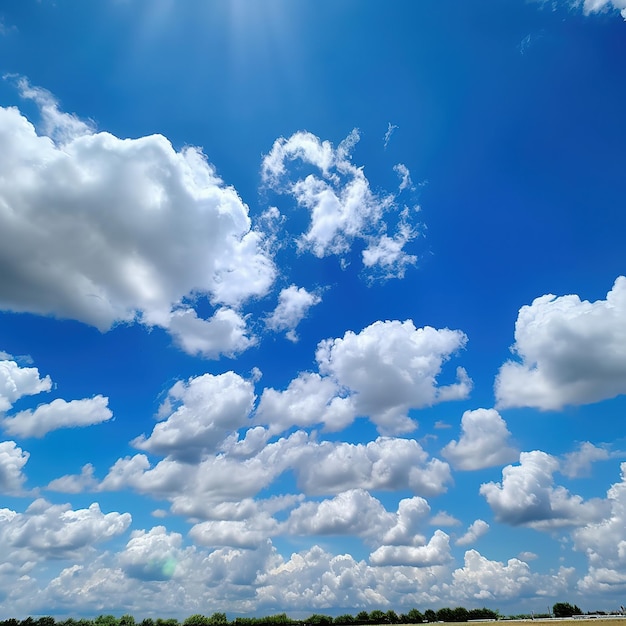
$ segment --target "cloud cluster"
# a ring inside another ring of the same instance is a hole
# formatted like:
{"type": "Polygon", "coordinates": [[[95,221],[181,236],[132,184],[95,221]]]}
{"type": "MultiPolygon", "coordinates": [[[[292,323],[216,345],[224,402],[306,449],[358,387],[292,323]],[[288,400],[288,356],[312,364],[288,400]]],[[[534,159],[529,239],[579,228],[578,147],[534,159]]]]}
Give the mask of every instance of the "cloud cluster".
{"type": "Polygon", "coordinates": [[[495,390],[498,406],[502,408],[526,406],[545,410],[560,409],[566,405],[578,405],[592,403],[626,393],[626,277],[620,275],[605,299],[594,302],[583,301],[576,295],[561,296],[543,295],[520,309],[515,329],[515,343],[512,349],[520,361],[508,361],[501,367],[496,381],[495,390]]]}
{"type": "Polygon", "coordinates": [[[403,276],[407,267],[416,263],[416,257],[407,253],[404,248],[418,233],[407,217],[400,221],[395,234],[389,235],[386,217],[396,207],[394,195],[380,195],[373,192],[362,168],[353,164],[350,154],[361,137],[356,129],[335,148],[329,141],[322,141],[312,133],[300,131],[287,138],[278,138],[262,162],[262,174],[265,184],[277,191],[288,194],[294,198],[298,207],[305,209],[311,214],[308,230],[298,239],[300,249],[310,251],[319,259],[330,255],[345,255],[355,240],[365,242],[368,251],[362,254],[366,267],[381,271],[385,277],[403,276]],[[300,170],[295,166],[296,162],[302,166],[300,170]],[[316,173],[306,173],[312,168],[316,173]]]}
{"type": "Polygon", "coordinates": [[[295,342],[298,340],[295,330],[298,325],[306,316],[310,308],[321,302],[321,297],[317,294],[309,292],[302,287],[292,285],[282,290],[279,294],[279,301],[276,308],[266,321],[267,327],[277,332],[286,331],[286,336],[290,341],[295,342]]]}
{"type": "Polygon", "coordinates": [[[266,294],[277,273],[260,234],[252,229],[248,209],[234,189],[225,185],[199,149],[188,147],[178,151],[161,135],[125,140],[105,132],[94,132],[86,123],[60,111],[51,94],[20,81],[23,96],[33,98],[40,108],[45,135],[38,135],[33,125],[15,108],[0,108],[0,170],[0,263],[3,269],[0,285],[0,308],[75,319],[106,331],[116,323],[137,321],[170,329],[182,349],[212,357],[219,352],[236,353],[248,345],[242,337],[242,317],[237,313],[220,310],[209,321],[196,319],[192,300],[204,297],[217,307],[235,308],[248,299],[266,294]]]}
{"type": "Polygon", "coordinates": [[[520,453],[520,464],[516,466],[508,465],[502,471],[502,483],[491,482],[483,484],[480,488],[480,493],[484,496],[494,512],[498,521],[513,525],[524,525],[542,530],[564,527],[580,526],[602,519],[607,511],[607,503],[599,499],[584,501],[580,496],[572,494],[562,486],[554,486],[554,474],[559,468],[558,460],[544,452],[535,451],[520,453]]]}

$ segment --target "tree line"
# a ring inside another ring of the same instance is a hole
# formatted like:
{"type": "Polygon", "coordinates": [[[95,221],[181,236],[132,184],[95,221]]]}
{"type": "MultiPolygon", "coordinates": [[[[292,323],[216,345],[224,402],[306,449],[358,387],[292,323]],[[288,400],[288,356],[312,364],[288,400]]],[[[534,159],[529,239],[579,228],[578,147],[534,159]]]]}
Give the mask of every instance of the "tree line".
{"type": "MultiPolygon", "coordinates": [[[[476,620],[492,620],[507,619],[500,615],[499,611],[486,608],[468,609],[461,607],[444,607],[437,610],[429,609],[422,612],[414,607],[405,613],[398,614],[393,610],[384,611],[377,609],[370,612],[362,611],[354,615],[346,613],[336,617],[315,613],[302,620],[294,620],[283,613],[261,617],[237,617],[229,621],[225,612],[216,612],[209,616],[198,614],[191,615],[181,622],[176,619],[147,618],[137,622],[133,616],[128,614],[118,617],[111,615],[101,615],[93,619],[74,619],[56,620],[50,616],[35,618],[31,617],[21,620],[13,618],[0,620],[0,626],[332,626],[369,626],[389,624],[417,624],[429,622],[466,622],[476,620]]],[[[508,619],[536,617],[569,617],[583,613],[578,606],[560,602],[554,605],[552,614],[529,614],[509,616],[508,619]]]]}

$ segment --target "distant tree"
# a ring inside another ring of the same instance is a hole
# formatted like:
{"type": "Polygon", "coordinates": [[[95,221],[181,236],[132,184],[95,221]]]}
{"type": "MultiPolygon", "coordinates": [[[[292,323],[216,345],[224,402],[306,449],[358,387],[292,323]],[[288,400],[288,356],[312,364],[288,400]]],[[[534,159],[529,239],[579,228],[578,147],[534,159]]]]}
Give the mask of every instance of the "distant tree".
{"type": "Polygon", "coordinates": [[[94,626],[118,626],[118,619],[114,615],[108,614],[106,615],[99,615],[94,621],[94,626]]]}
{"type": "Polygon", "coordinates": [[[129,614],[124,614],[119,620],[119,626],[135,626],[135,620],[133,616],[129,614]]]}
{"type": "Polygon", "coordinates": [[[369,622],[369,615],[367,611],[360,611],[357,615],[356,617],[356,621],[361,624],[365,624],[369,622]]]}
{"type": "Polygon", "coordinates": [[[452,610],[453,614],[453,618],[452,621],[457,622],[467,622],[469,618],[469,612],[466,608],[462,607],[457,607],[452,610]]]}
{"type": "Polygon", "coordinates": [[[437,611],[436,616],[437,621],[450,622],[455,621],[454,617],[454,613],[452,609],[448,607],[442,607],[437,611]]]}
{"type": "Polygon", "coordinates": [[[355,618],[350,614],[344,614],[334,618],[333,623],[339,625],[354,624],[355,620],[355,618]]]}
{"type": "Polygon", "coordinates": [[[194,614],[184,619],[184,626],[208,626],[210,622],[208,617],[201,614],[194,614]]]}
{"type": "Polygon", "coordinates": [[[223,626],[229,623],[226,614],[222,612],[214,612],[209,618],[208,623],[212,626],[223,626]]]}
{"type": "Polygon", "coordinates": [[[401,621],[399,617],[395,611],[390,609],[385,614],[385,619],[387,623],[393,624],[397,624],[401,621]]]}
{"type": "Polygon", "coordinates": [[[424,617],[420,611],[415,608],[411,608],[406,615],[407,621],[406,623],[417,624],[424,622],[424,617]]]}
{"type": "Polygon", "coordinates": [[[579,615],[583,613],[578,606],[565,602],[560,602],[553,605],[553,613],[554,617],[570,617],[573,615],[579,615]]]}
{"type": "Polygon", "coordinates": [[[308,618],[304,621],[308,624],[319,625],[329,625],[333,623],[333,618],[329,616],[321,614],[313,614],[308,618]]]}
{"type": "Polygon", "coordinates": [[[371,611],[369,615],[369,619],[370,623],[377,624],[381,624],[386,622],[385,614],[382,610],[376,609],[371,611]]]}
{"type": "Polygon", "coordinates": [[[434,610],[430,609],[427,609],[424,613],[424,618],[429,622],[433,622],[437,621],[437,615],[434,610]]]}
{"type": "Polygon", "coordinates": [[[143,619],[140,626],[155,626],[154,621],[152,618],[147,618],[143,619]]]}

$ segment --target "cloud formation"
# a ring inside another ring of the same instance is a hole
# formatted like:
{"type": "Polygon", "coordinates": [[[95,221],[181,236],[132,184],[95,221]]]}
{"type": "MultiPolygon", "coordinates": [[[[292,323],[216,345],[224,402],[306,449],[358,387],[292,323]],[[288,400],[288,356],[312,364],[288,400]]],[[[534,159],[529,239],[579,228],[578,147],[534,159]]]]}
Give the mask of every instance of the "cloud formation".
{"type": "Polygon", "coordinates": [[[125,140],[105,132],[97,132],[76,117],[61,112],[52,95],[23,81],[18,82],[23,96],[33,99],[40,108],[45,135],[38,135],[33,125],[15,108],[0,108],[0,143],[4,146],[0,158],[0,262],[3,268],[0,284],[0,309],[76,319],[105,331],[118,323],[135,321],[172,330],[178,344],[191,352],[211,356],[224,349],[229,354],[246,348],[241,331],[242,317],[223,313],[203,324],[194,318],[193,299],[206,298],[216,307],[236,308],[248,299],[266,294],[275,278],[275,265],[265,249],[262,235],[252,229],[248,209],[234,189],[224,184],[199,148],[187,147],[177,152],[164,136],[157,135],[125,140]],[[225,344],[220,337],[226,324],[238,336],[225,344]],[[212,327],[221,322],[219,334],[212,327]]]}
{"type": "Polygon", "coordinates": [[[515,343],[511,349],[519,359],[508,361],[501,367],[496,380],[495,391],[498,408],[532,407],[544,410],[558,410],[567,405],[578,405],[596,402],[626,393],[626,277],[620,275],[605,299],[593,302],[583,301],[576,295],[559,296],[543,295],[520,309],[515,328],[515,343]]]}

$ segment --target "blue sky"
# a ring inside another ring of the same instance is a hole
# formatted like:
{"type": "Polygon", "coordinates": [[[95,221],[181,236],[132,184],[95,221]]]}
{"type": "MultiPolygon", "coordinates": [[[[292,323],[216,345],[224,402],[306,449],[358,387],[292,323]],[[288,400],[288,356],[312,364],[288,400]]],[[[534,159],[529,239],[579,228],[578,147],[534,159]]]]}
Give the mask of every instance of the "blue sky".
{"type": "Polygon", "coordinates": [[[626,3],[622,0],[533,2],[333,1],[24,0],[0,5],[0,443],[0,616],[123,614],[185,617],[194,613],[309,615],[363,610],[487,606],[505,613],[543,612],[556,601],[571,601],[585,610],[616,610],[626,594],[626,399],[626,293],[624,233],[626,3]]]}

